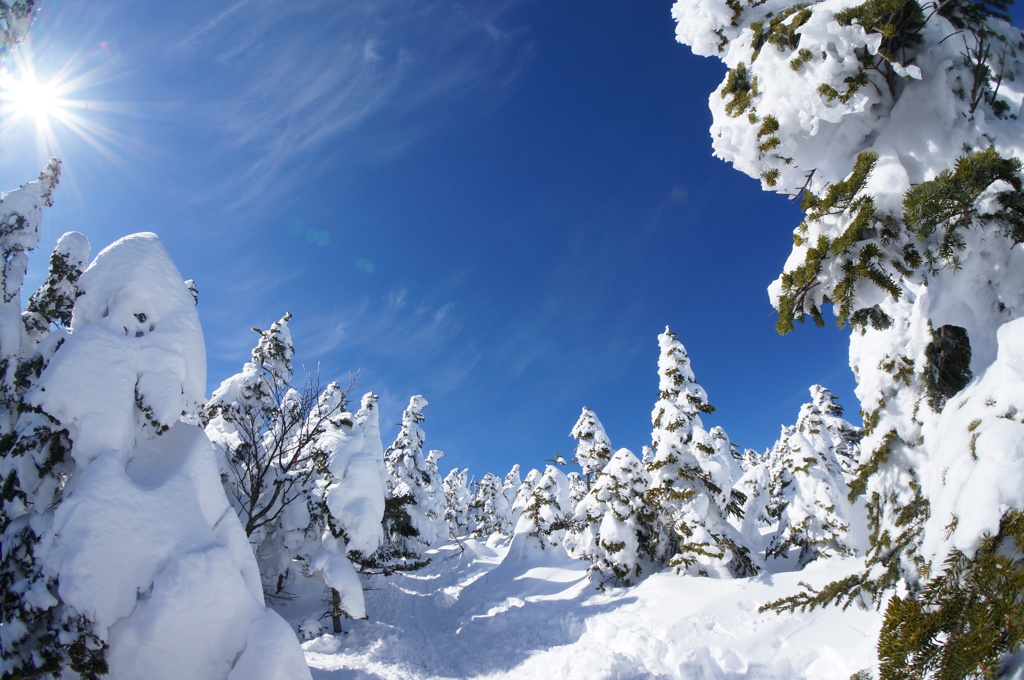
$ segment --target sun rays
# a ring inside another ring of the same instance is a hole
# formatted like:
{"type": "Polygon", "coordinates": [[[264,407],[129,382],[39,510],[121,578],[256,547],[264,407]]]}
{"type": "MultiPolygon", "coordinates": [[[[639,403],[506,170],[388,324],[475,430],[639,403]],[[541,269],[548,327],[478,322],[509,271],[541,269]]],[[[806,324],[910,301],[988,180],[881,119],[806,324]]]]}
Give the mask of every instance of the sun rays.
{"type": "Polygon", "coordinates": [[[124,156],[132,151],[125,148],[125,141],[114,122],[116,117],[125,113],[125,106],[89,98],[96,86],[109,78],[104,69],[89,69],[75,73],[75,65],[86,61],[79,55],[69,55],[60,69],[50,73],[34,61],[30,48],[26,45],[19,50],[8,64],[0,65],[0,135],[32,136],[39,157],[64,156],[68,144],[82,141],[107,160],[127,168],[124,156]]]}

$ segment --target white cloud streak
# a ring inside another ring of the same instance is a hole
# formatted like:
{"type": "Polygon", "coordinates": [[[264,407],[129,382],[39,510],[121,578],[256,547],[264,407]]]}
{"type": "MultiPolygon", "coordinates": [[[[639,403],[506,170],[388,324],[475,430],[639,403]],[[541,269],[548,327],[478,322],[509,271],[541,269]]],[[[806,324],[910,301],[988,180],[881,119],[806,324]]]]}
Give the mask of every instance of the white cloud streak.
{"type": "Polygon", "coordinates": [[[217,187],[217,195],[234,197],[226,207],[234,211],[245,205],[254,209],[287,191],[304,173],[322,171],[343,158],[398,152],[434,126],[441,107],[468,100],[483,108],[502,97],[529,60],[530,49],[522,33],[501,27],[507,14],[520,0],[494,0],[468,5],[430,0],[363,0],[341,3],[330,0],[310,0],[282,4],[265,0],[241,0],[195,28],[189,36],[172,47],[173,54],[188,61],[201,79],[204,102],[195,102],[197,115],[219,142],[213,150],[214,158],[242,170],[224,174],[228,187],[217,187]]]}

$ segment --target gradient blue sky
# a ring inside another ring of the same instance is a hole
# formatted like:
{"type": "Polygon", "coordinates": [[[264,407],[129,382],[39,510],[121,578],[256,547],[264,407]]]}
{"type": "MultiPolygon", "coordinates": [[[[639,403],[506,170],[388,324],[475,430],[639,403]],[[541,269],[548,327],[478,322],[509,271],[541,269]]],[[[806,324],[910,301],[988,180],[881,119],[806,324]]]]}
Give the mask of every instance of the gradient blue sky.
{"type": "MultiPolygon", "coordinates": [[[[650,415],[657,389],[657,336],[667,324],[679,334],[716,411],[704,423],[723,426],[737,445],[762,450],[793,420],[814,382],[831,387],[857,422],[845,331],[804,327],[780,339],[765,290],[787,257],[799,210],[711,156],[707,99],[725,73],[718,62],[694,56],[675,41],[669,0],[574,2],[566,0],[336,0],[263,1],[45,0],[22,57],[31,58],[41,79],[60,73],[74,84],[75,121],[54,124],[50,142],[42,144],[32,121],[4,119],[0,142],[0,188],[11,189],[34,177],[51,153],[64,158],[64,178],[44,223],[43,250],[66,230],[81,230],[98,250],[129,232],[159,233],[184,276],[197,281],[208,354],[210,389],[241,367],[261,329],[290,310],[298,360],[330,381],[359,369],[361,388],[381,394],[383,437],[388,441],[411,394],[427,396],[426,446],[446,451],[442,472],[456,466],[503,474],[515,462],[534,468],[559,451],[568,457],[575,443],[567,436],[584,404],[597,412],[615,445],[639,450],[650,441],[650,415]]],[[[30,287],[44,277],[46,252],[30,261],[30,287]]]]}

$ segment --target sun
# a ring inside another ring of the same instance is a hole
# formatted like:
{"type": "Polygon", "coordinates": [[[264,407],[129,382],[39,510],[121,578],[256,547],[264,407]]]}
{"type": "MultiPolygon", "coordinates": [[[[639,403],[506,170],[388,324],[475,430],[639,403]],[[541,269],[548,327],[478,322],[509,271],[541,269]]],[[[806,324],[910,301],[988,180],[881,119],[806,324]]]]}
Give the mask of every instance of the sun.
{"type": "MultiPolygon", "coordinates": [[[[68,145],[79,140],[83,141],[106,157],[117,161],[114,149],[118,133],[99,119],[104,115],[109,115],[112,108],[107,102],[82,99],[82,93],[102,78],[96,71],[76,72],[69,66],[55,70],[37,69],[28,45],[22,45],[10,64],[0,65],[0,137],[11,135],[27,140],[33,139],[40,155],[64,157],[68,145]]],[[[74,65],[82,60],[69,58],[67,63],[74,65]]]]}
{"type": "Polygon", "coordinates": [[[2,95],[3,105],[14,116],[30,118],[37,123],[42,123],[52,118],[61,118],[66,112],[66,102],[63,102],[61,89],[57,84],[40,82],[32,75],[20,80],[9,80],[3,84],[2,95]]]}
{"type": "Polygon", "coordinates": [[[39,126],[48,125],[51,121],[64,119],[67,115],[69,102],[64,99],[63,87],[57,82],[45,82],[38,79],[33,71],[29,71],[18,77],[5,74],[0,78],[0,109],[5,117],[11,117],[15,119],[29,119],[39,126]]]}

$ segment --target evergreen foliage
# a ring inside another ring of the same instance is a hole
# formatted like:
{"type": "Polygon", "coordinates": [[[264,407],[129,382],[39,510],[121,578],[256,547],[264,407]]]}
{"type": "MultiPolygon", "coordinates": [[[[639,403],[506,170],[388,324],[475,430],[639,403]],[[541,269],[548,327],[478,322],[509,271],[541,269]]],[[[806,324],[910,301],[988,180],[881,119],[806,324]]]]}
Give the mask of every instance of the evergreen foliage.
{"type": "Polygon", "coordinates": [[[929,406],[936,412],[940,411],[948,399],[963,389],[970,381],[973,375],[970,369],[971,353],[970,343],[966,330],[959,326],[945,325],[934,331],[932,341],[926,349],[927,362],[924,377],[929,406]]]}
{"type": "Polygon", "coordinates": [[[915,594],[893,597],[886,608],[878,646],[881,680],[952,680],[1000,677],[1003,655],[1016,651],[1024,642],[1024,609],[1021,602],[1024,591],[1024,512],[1012,510],[1003,515],[998,534],[983,536],[979,547],[973,557],[955,549],[945,560],[942,571],[915,594]]]}

